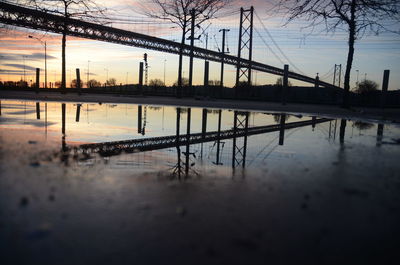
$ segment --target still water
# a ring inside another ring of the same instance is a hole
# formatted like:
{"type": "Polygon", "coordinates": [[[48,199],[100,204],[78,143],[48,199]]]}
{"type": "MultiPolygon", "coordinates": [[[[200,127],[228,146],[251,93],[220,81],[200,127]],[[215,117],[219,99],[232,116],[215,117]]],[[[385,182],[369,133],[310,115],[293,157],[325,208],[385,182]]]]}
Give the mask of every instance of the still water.
{"type": "MultiPolygon", "coordinates": [[[[399,230],[393,225],[399,221],[398,209],[400,181],[400,129],[399,124],[317,117],[291,113],[286,114],[213,109],[127,104],[39,102],[16,100],[1,100],[0,133],[0,239],[0,249],[7,253],[6,261],[19,256],[20,263],[65,264],[80,264],[83,251],[90,245],[82,260],[89,262],[121,264],[119,259],[157,263],[168,257],[174,263],[194,262],[193,257],[198,257],[198,264],[210,263],[215,256],[235,252],[228,257],[231,264],[244,264],[251,259],[253,264],[264,264],[265,250],[273,244],[276,261],[294,258],[309,262],[316,261],[309,250],[315,250],[315,243],[319,246],[318,262],[339,253],[339,249],[352,252],[355,244],[346,243],[349,236],[364,247],[376,259],[380,258],[380,249],[392,246],[389,238],[399,230]],[[65,249],[74,254],[62,262],[58,260],[65,249]],[[44,249],[53,255],[43,257],[38,249],[44,249]],[[285,251],[287,247],[295,249],[291,258],[285,251]],[[162,241],[165,237],[177,239],[171,243],[162,241]],[[365,241],[369,236],[382,241],[365,241]],[[297,238],[313,238],[304,243],[297,238]],[[111,240],[115,245],[111,248],[106,242],[111,240]],[[326,237],[330,238],[323,245],[321,240],[326,237]],[[127,245],[131,246],[137,252],[131,252],[127,245]],[[339,216],[340,221],[332,222],[339,216]]],[[[349,261],[346,255],[334,261],[349,261]]]]}
{"type": "MultiPolygon", "coordinates": [[[[162,148],[163,138],[177,135],[177,121],[179,121],[179,135],[186,135],[188,131],[188,114],[190,110],[190,134],[197,134],[215,132],[233,131],[236,113],[232,110],[209,109],[160,106],[141,106],[129,104],[73,103],[14,101],[2,100],[0,124],[3,145],[8,146],[7,141],[16,142],[20,145],[28,144],[38,150],[49,148],[56,152],[67,149],[71,150],[85,144],[116,142],[143,139],[150,140],[147,144],[154,145],[154,141],[160,141],[161,146],[149,147],[149,150],[126,150],[126,146],[115,146],[118,155],[89,151],[85,159],[75,159],[76,165],[83,166],[91,166],[102,161],[111,169],[127,169],[133,172],[152,171],[168,171],[178,163],[178,150],[173,142],[168,148],[162,148]],[[63,128],[63,108],[65,108],[64,123],[63,128]]],[[[188,149],[189,153],[190,171],[197,175],[205,175],[217,171],[224,176],[232,175],[232,169],[239,168],[248,172],[262,168],[271,168],[284,166],[285,169],[300,166],[302,170],[308,170],[321,163],[328,165],[336,162],[338,154],[343,151],[343,147],[348,146],[352,155],[359,156],[353,149],[362,148],[368,150],[363,156],[374,156],[374,160],[381,159],[375,153],[385,151],[390,156],[396,156],[398,141],[400,137],[399,125],[387,124],[377,124],[359,121],[347,121],[340,119],[322,119],[300,115],[285,115],[285,124],[308,121],[312,123],[300,124],[291,129],[280,130],[281,114],[253,112],[239,112],[236,118],[238,130],[245,127],[246,119],[249,132],[255,127],[279,125],[279,127],[266,132],[233,139],[232,135],[226,139],[205,139],[198,143],[191,143],[188,149]]],[[[180,144],[181,160],[186,158],[186,144],[180,144]]],[[[68,153],[77,157],[76,150],[68,153]]],[[[43,158],[38,155],[38,164],[43,158]]]]}

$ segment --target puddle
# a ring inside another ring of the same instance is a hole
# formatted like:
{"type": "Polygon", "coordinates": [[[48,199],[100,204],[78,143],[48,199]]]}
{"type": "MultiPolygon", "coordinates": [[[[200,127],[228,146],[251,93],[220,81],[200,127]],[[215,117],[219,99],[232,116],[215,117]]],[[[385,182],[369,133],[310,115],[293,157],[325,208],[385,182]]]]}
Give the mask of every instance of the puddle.
{"type": "MultiPolygon", "coordinates": [[[[160,253],[159,259],[170,257],[167,253],[181,253],[183,244],[187,252],[184,257],[200,255],[199,262],[205,263],[234,249],[251,260],[260,258],[265,253],[280,253],[298,238],[310,238],[310,242],[301,246],[305,253],[319,244],[322,257],[331,255],[325,245],[351,249],[358,242],[369,236],[385,240],[391,236],[391,227],[399,221],[400,163],[400,126],[395,124],[321,117],[228,110],[124,104],[113,104],[42,102],[15,100],[1,100],[0,133],[0,237],[8,240],[9,244],[0,243],[7,255],[20,254],[29,249],[35,249],[37,241],[56,257],[62,253],[56,246],[76,254],[67,259],[67,263],[76,264],[80,253],[88,246],[88,238],[96,238],[86,254],[88,261],[98,260],[99,250],[107,253],[109,239],[115,240],[113,251],[124,254],[129,260],[142,259],[154,249],[160,253]],[[177,240],[166,245],[161,243],[163,236],[177,240]],[[352,240],[343,242],[335,235],[352,236],[352,240]],[[126,245],[141,251],[127,254],[126,245]],[[275,250],[265,248],[280,241],[275,250]]],[[[19,259],[21,264],[28,260],[47,264],[55,260],[32,254],[19,259]]],[[[372,244],[364,245],[367,250],[383,248],[389,244],[376,245],[372,244]]],[[[155,256],[148,263],[160,261],[155,256]]],[[[182,261],[175,256],[172,261],[182,261]]]]}

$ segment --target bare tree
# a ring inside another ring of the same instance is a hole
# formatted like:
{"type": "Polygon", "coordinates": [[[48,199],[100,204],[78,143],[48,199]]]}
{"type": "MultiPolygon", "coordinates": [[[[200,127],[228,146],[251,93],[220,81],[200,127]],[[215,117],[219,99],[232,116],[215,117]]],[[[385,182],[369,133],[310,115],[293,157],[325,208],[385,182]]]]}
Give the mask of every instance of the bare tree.
{"type": "Polygon", "coordinates": [[[350,77],[354,54],[356,40],[361,39],[364,35],[369,33],[378,34],[383,31],[387,31],[396,32],[392,29],[395,24],[400,22],[399,14],[400,6],[400,1],[396,0],[279,0],[278,5],[287,14],[288,18],[287,23],[291,22],[296,19],[304,19],[310,22],[309,26],[313,27],[323,24],[328,32],[334,32],[343,27],[348,33],[348,51],[344,85],[343,107],[349,107],[350,77]]]}
{"type": "MultiPolygon", "coordinates": [[[[95,0],[20,0],[19,2],[26,4],[35,6],[39,10],[46,12],[58,14],[63,16],[66,18],[73,18],[94,21],[98,21],[98,18],[105,14],[106,9],[98,5],[95,0]]],[[[65,57],[66,48],[67,22],[65,22],[62,37],[62,72],[61,89],[65,90],[66,86],[66,55],[65,57]]]]}
{"type": "Polygon", "coordinates": [[[114,78],[108,78],[110,79],[106,80],[106,85],[109,86],[116,86],[117,84],[117,80],[114,78]]]}
{"type": "MultiPolygon", "coordinates": [[[[184,45],[186,38],[186,34],[191,30],[192,12],[194,12],[194,18],[197,27],[200,27],[201,24],[215,16],[216,12],[226,6],[232,0],[148,0],[148,5],[143,5],[146,15],[150,17],[169,21],[175,24],[180,28],[182,33],[181,38],[181,44],[184,45]]],[[[181,47],[179,57],[178,83],[178,87],[182,87],[182,49],[181,47]]]]}
{"type": "Polygon", "coordinates": [[[150,80],[149,85],[149,86],[154,87],[160,87],[165,86],[164,82],[160,79],[156,79],[158,78],[150,80]]]}
{"type": "Polygon", "coordinates": [[[357,84],[357,86],[355,90],[356,93],[361,94],[367,94],[376,91],[378,91],[378,84],[375,82],[371,80],[365,79],[357,84]]]}
{"type": "Polygon", "coordinates": [[[90,88],[94,88],[101,87],[101,83],[98,81],[94,79],[90,79],[92,80],[89,80],[87,85],[89,89],[90,88]]]}

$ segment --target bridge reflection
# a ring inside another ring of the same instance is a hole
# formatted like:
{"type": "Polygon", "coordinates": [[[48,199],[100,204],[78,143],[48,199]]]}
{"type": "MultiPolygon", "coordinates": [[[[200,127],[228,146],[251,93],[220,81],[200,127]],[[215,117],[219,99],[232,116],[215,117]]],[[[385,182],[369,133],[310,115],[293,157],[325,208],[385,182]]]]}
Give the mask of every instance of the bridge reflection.
{"type": "MultiPolygon", "coordinates": [[[[93,158],[92,154],[97,154],[102,157],[116,156],[125,153],[137,153],[171,148],[176,149],[176,162],[173,167],[172,173],[178,177],[190,175],[192,173],[196,174],[194,167],[199,160],[203,162],[203,143],[214,142],[208,158],[212,152],[212,164],[219,166],[231,162],[230,166],[234,168],[246,168],[247,140],[249,136],[265,134],[279,131],[279,140],[276,145],[284,145],[285,130],[312,125],[313,131],[317,123],[329,122],[329,128],[326,132],[327,139],[335,141],[337,135],[341,146],[346,145],[346,132],[350,130],[347,120],[320,119],[313,117],[309,120],[294,122],[287,122],[288,115],[284,113],[280,114],[273,114],[276,124],[260,126],[249,125],[250,113],[245,111],[234,111],[233,120],[227,123],[234,125],[229,129],[222,130],[222,119],[224,112],[220,110],[214,110],[202,109],[200,123],[201,124],[199,132],[192,133],[192,108],[176,108],[176,117],[175,134],[156,137],[151,137],[127,140],[78,145],[68,144],[66,140],[67,126],[66,116],[68,112],[66,103],[61,103],[61,141],[62,161],[68,164],[68,159],[72,157],[81,160],[86,160],[93,158]],[[216,126],[217,130],[207,131],[207,126],[211,125],[207,115],[212,112],[217,115],[216,126]],[[181,125],[182,114],[186,115],[186,132],[182,134],[181,125]],[[201,155],[197,156],[196,144],[201,144],[201,155]],[[222,156],[222,150],[232,155],[222,156]],[[227,149],[225,140],[231,140],[227,149]]],[[[36,107],[36,119],[45,121],[44,127],[47,136],[47,122],[48,112],[47,103],[36,102],[32,107],[36,107]],[[42,109],[44,103],[44,116],[42,109]]],[[[138,133],[145,136],[146,118],[146,106],[138,106],[138,133]]],[[[380,147],[384,144],[395,144],[383,140],[384,124],[378,124],[376,132],[376,146],[380,147]]],[[[375,125],[359,122],[353,122],[353,127],[358,125],[359,130],[371,129],[375,125]]],[[[76,104],[75,122],[80,122],[82,104],[76,104]]]]}
{"type": "MultiPolygon", "coordinates": [[[[275,132],[279,132],[279,144],[284,145],[284,132],[288,129],[303,127],[331,121],[328,119],[319,119],[313,118],[310,120],[286,123],[286,114],[280,114],[280,124],[260,126],[249,126],[249,112],[238,111],[234,111],[233,124],[233,128],[226,130],[221,130],[222,118],[222,110],[218,110],[218,126],[216,131],[207,131],[207,123],[208,109],[202,109],[201,132],[197,133],[191,133],[191,119],[192,113],[191,108],[185,109],[186,115],[186,133],[181,135],[181,117],[183,109],[179,107],[176,108],[176,133],[173,135],[135,139],[130,140],[85,144],[74,146],[68,146],[65,141],[66,125],[65,120],[66,118],[65,103],[61,103],[62,125],[62,149],[63,153],[72,155],[84,159],[90,158],[92,154],[97,154],[103,157],[109,157],[119,155],[123,153],[135,153],[172,148],[176,148],[177,157],[177,161],[171,173],[179,178],[183,175],[187,176],[191,173],[197,174],[193,167],[195,163],[196,156],[195,152],[191,152],[191,146],[195,144],[202,144],[208,142],[214,142],[216,149],[215,165],[222,165],[221,160],[221,149],[226,143],[221,141],[232,139],[232,168],[234,169],[238,167],[245,168],[246,164],[247,144],[247,137],[249,136],[275,132]],[[183,146],[184,150],[180,150],[183,146]]],[[[145,136],[145,122],[142,118],[143,114],[142,110],[143,106],[138,106],[138,133],[145,136]]],[[[81,104],[76,104],[76,117],[75,121],[79,123],[81,104]]]]}

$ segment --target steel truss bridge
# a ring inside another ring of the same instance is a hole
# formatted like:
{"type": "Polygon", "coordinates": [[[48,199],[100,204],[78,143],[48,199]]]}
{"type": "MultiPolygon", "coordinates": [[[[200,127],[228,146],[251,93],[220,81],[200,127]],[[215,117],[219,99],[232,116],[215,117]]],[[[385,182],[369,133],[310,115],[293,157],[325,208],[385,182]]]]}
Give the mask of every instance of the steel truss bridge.
{"type": "MultiPolygon", "coordinates": [[[[96,40],[143,48],[148,49],[175,54],[179,54],[182,49],[183,56],[192,56],[201,59],[233,65],[240,68],[250,68],[262,72],[283,76],[284,70],[273,66],[218,52],[182,44],[164,39],[124,30],[102,25],[69,18],[11,4],[0,2],[0,23],[50,32],[62,34],[65,32],[67,35],[96,40]]],[[[293,72],[289,72],[288,77],[297,80],[314,84],[316,83],[316,79],[293,72]]],[[[334,88],[339,88],[323,81],[318,81],[319,86],[334,88]]]]}
{"type": "MultiPolygon", "coordinates": [[[[102,156],[111,156],[120,154],[123,152],[129,153],[140,152],[163,149],[191,144],[195,144],[219,140],[229,139],[278,131],[281,129],[281,125],[274,125],[251,127],[246,129],[226,130],[218,132],[219,131],[215,131],[204,133],[198,133],[187,135],[177,135],[129,140],[80,145],[72,148],[75,154],[82,154],[87,155],[93,153],[98,153],[102,156]]],[[[284,129],[289,129],[311,125],[330,121],[330,119],[323,119],[318,119],[303,121],[288,123],[284,125],[284,129]]]]}

